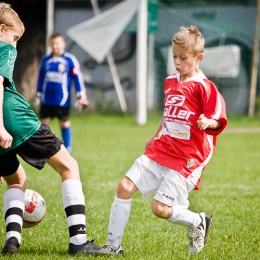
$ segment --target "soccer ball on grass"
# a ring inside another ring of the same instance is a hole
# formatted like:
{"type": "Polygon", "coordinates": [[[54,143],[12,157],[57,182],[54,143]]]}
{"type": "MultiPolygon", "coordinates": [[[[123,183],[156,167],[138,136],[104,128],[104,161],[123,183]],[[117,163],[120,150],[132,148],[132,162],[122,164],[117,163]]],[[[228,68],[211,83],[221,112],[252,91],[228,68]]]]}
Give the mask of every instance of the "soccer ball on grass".
{"type": "Polygon", "coordinates": [[[25,195],[25,209],[23,217],[23,228],[30,228],[35,226],[39,224],[43,219],[45,215],[46,209],[46,205],[45,201],[41,195],[37,192],[35,190],[27,189],[26,188],[25,195]]]}

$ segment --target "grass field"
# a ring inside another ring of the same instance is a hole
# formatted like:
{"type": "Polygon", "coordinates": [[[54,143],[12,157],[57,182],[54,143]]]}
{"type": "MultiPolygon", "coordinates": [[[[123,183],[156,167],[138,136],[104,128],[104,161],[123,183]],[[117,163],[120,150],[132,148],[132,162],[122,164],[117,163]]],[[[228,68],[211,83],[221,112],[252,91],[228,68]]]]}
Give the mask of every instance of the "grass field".
{"type": "MultiPolygon", "coordinates": [[[[200,254],[193,256],[187,255],[187,228],[177,226],[157,218],[151,213],[150,207],[151,197],[146,200],[142,199],[139,193],[134,195],[130,219],[123,238],[123,245],[125,253],[124,259],[135,260],[202,259],[207,260],[230,259],[234,260],[239,259],[258,260],[260,253],[260,216],[259,212],[260,158],[260,132],[236,132],[236,128],[245,127],[252,129],[260,126],[260,118],[251,119],[244,117],[229,117],[228,131],[223,133],[219,136],[217,148],[212,159],[203,173],[202,177],[201,190],[190,192],[190,209],[197,212],[205,211],[213,215],[213,224],[208,237],[206,248],[200,254]]],[[[73,149],[73,156],[78,160],[86,202],[87,234],[90,239],[96,238],[95,242],[100,245],[106,242],[107,225],[111,204],[116,191],[117,184],[134,161],[143,151],[145,142],[154,132],[160,120],[160,116],[150,116],[146,125],[138,126],[133,116],[118,116],[90,114],[75,115],[71,118],[74,136],[73,149]]],[[[23,230],[23,239],[19,254],[15,256],[5,256],[4,259],[75,259],[67,254],[68,242],[68,233],[65,215],[62,205],[60,178],[48,165],[41,172],[22,162],[27,172],[28,180],[28,188],[37,190],[45,199],[47,206],[47,212],[44,220],[36,227],[23,230]]],[[[3,246],[5,239],[5,227],[3,215],[0,219],[1,228],[0,242],[3,246]]],[[[54,132],[59,136],[59,131],[56,120],[51,125],[54,132]]],[[[115,259],[118,257],[88,257],[88,259],[115,259]]],[[[0,193],[4,194],[5,188],[3,184],[0,193]]],[[[0,208],[4,207],[1,199],[0,208]]],[[[76,257],[82,259],[87,257],[76,257]]]]}

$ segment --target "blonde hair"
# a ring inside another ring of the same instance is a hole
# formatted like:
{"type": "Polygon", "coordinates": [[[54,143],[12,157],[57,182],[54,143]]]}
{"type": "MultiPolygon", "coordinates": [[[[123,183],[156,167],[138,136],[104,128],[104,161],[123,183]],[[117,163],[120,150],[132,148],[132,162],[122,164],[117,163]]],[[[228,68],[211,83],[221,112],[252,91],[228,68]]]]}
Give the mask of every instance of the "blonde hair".
{"type": "Polygon", "coordinates": [[[7,3],[0,2],[0,24],[5,24],[8,29],[13,30],[18,30],[21,35],[24,33],[25,29],[23,22],[21,20],[18,15],[12,8],[10,4],[5,4],[7,3]]]}
{"type": "Polygon", "coordinates": [[[181,48],[188,49],[193,52],[194,52],[194,55],[197,55],[199,53],[203,53],[204,48],[205,40],[198,28],[195,26],[191,25],[188,29],[188,27],[181,26],[180,28],[181,30],[174,35],[172,39],[172,43],[175,43],[181,46],[181,48]]]}
{"type": "Polygon", "coordinates": [[[63,35],[61,33],[55,32],[50,36],[49,40],[55,39],[59,37],[62,37],[60,38],[64,39],[63,35]]]}

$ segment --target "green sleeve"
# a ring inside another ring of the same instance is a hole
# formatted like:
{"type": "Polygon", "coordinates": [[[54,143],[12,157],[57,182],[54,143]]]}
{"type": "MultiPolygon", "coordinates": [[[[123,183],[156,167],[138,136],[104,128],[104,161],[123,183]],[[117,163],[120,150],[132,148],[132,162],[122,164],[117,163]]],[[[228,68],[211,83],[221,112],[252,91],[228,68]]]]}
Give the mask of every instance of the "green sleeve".
{"type": "Polygon", "coordinates": [[[5,44],[2,42],[0,42],[0,75],[1,75],[11,83],[13,82],[13,71],[14,65],[16,58],[17,54],[17,50],[11,45],[9,44],[5,44]]]}

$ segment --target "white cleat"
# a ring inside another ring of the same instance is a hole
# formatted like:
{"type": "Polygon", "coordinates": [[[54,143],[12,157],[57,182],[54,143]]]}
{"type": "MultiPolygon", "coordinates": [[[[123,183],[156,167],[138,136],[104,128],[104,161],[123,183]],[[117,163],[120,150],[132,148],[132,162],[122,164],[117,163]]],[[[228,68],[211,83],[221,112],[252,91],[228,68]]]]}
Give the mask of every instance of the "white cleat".
{"type": "Polygon", "coordinates": [[[207,233],[211,226],[212,220],[211,216],[205,213],[200,213],[201,220],[202,220],[200,224],[197,228],[192,229],[188,229],[188,237],[190,241],[188,248],[188,253],[192,254],[196,254],[202,251],[206,243],[206,239],[207,233]]]}

